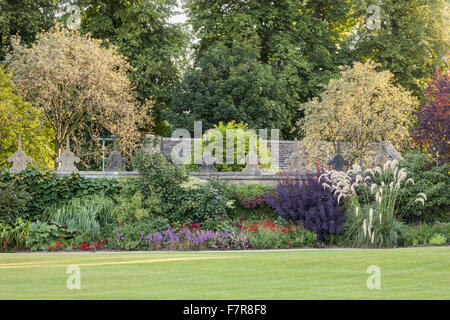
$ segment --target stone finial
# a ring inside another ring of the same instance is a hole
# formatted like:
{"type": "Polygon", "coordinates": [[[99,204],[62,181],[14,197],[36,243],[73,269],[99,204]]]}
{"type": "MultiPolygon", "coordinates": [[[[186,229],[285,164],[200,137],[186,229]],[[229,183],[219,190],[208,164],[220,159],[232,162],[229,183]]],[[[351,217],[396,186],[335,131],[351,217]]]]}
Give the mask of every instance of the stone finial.
{"type": "Polygon", "coordinates": [[[13,155],[7,159],[8,162],[12,162],[13,164],[9,171],[9,172],[14,173],[18,173],[26,169],[27,165],[27,162],[32,162],[32,159],[25,154],[22,150],[22,147],[21,136],[19,133],[18,144],[18,149],[13,155]]]}
{"type": "Polygon", "coordinates": [[[124,156],[123,158],[121,154],[117,149],[117,143],[115,139],[114,141],[114,149],[110,156],[106,158],[107,163],[108,161],[108,166],[106,170],[108,172],[116,172],[125,171],[125,168],[123,167],[123,163],[127,163],[128,161],[124,156]]]}
{"type": "Polygon", "coordinates": [[[250,148],[249,152],[246,157],[246,166],[242,171],[242,172],[249,173],[260,173],[260,169],[258,165],[259,161],[258,157],[254,144],[250,143],[250,148]]]}
{"type": "Polygon", "coordinates": [[[380,142],[379,144],[379,148],[377,156],[376,154],[375,163],[377,165],[383,165],[388,159],[386,156],[384,147],[383,142],[380,142]]]}
{"type": "Polygon", "coordinates": [[[202,157],[202,164],[198,171],[201,172],[217,172],[217,170],[214,165],[217,161],[217,159],[207,150],[208,144],[208,139],[206,136],[205,141],[205,145],[206,143],[205,150],[205,151],[202,157]]]}
{"type": "Polygon", "coordinates": [[[339,140],[337,143],[337,153],[332,160],[329,161],[328,164],[333,166],[333,169],[339,171],[344,171],[345,167],[346,166],[347,166],[349,162],[346,160],[344,158],[341,153],[340,142],[339,140]]]}
{"type": "Polygon", "coordinates": [[[59,172],[78,172],[78,170],[75,166],[75,163],[79,163],[80,159],[77,157],[75,155],[70,149],[70,144],[69,135],[67,135],[66,138],[66,148],[62,153],[60,156],[55,159],[55,162],[60,164],[57,170],[59,172]]]}
{"type": "Polygon", "coordinates": [[[304,166],[303,159],[300,152],[297,139],[295,139],[294,142],[294,150],[289,159],[288,159],[284,162],[288,169],[288,171],[295,171],[304,170],[304,166]]]}

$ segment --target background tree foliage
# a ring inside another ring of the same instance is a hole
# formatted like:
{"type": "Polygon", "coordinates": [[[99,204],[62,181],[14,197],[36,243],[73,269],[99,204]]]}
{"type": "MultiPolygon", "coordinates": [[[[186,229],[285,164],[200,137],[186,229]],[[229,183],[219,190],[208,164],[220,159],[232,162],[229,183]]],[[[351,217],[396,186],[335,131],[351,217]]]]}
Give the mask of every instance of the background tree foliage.
{"type": "MultiPolygon", "coordinates": [[[[352,143],[343,152],[345,158],[354,163],[358,158],[367,163],[375,142],[391,141],[398,150],[409,140],[408,126],[411,121],[411,115],[418,102],[411,94],[400,86],[394,85],[394,77],[389,71],[377,72],[375,63],[369,61],[364,64],[357,62],[351,67],[344,67],[339,79],[332,79],[326,87],[320,99],[315,98],[302,106],[306,116],[302,122],[306,136],[304,140],[309,159],[325,161],[330,159],[322,159],[323,151],[317,141],[332,141],[335,147],[338,140],[352,143]]],[[[336,148],[331,152],[336,153],[336,148]]]]}
{"type": "Polygon", "coordinates": [[[285,101],[280,100],[287,95],[282,83],[278,82],[269,65],[259,62],[259,52],[250,46],[237,44],[233,48],[229,48],[222,43],[218,43],[209,48],[196,63],[194,67],[185,74],[184,80],[176,89],[173,96],[171,111],[166,114],[172,126],[172,129],[183,128],[193,131],[194,121],[203,121],[202,126],[207,129],[211,128],[220,121],[228,122],[237,119],[249,124],[250,128],[282,128],[290,119],[285,101]]]}
{"type": "Polygon", "coordinates": [[[145,113],[148,111],[149,105],[138,106],[133,89],[127,75],[129,65],[114,47],[106,48],[101,47],[101,42],[86,35],[81,35],[76,31],[69,31],[61,25],[57,25],[49,31],[38,35],[36,42],[29,48],[24,48],[15,42],[14,51],[8,59],[9,65],[14,71],[14,81],[20,94],[28,101],[32,102],[42,113],[51,124],[55,133],[55,153],[58,154],[64,143],[66,136],[70,136],[75,145],[76,154],[82,155],[84,149],[92,143],[92,137],[106,132],[117,136],[119,144],[125,152],[130,153],[136,146],[139,138],[138,125],[146,119],[145,113]]]}
{"type": "Polygon", "coordinates": [[[432,81],[430,81],[426,90],[426,94],[429,100],[428,104],[422,106],[422,110],[418,114],[418,126],[413,131],[413,135],[416,141],[422,144],[428,154],[434,161],[436,165],[448,163],[450,159],[450,71],[442,74],[437,70],[435,75],[432,81]]]}
{"type": "MultiPolygon", "coordinates": [[[[263,83],[274,79],[282,89],[276,96],[271,114],[279,114],[276,105],[284,114],[278,119],[269,119],[265,122],[272,122],[266,127],[277,127],[282,129],[285,137],[292,136],[295,122],[303,116],[298,108],[300,104],[320,93],[320,84],[326,84],[333,74],[337,73],[339,44],[345,36],[345,32],[350,30],[353,22],[352,13],[353,1],[312,1],[304,2],[292,0],[272,1],[245,1],[217,0],[213,1],[197,0],[185,0],[186,5],[189,10],[189,20],[200,41],[195,47],[195,61],[200,62],[210,55],[210,50],[220,43],[230,49],[240,46],[258,53],[254,56],[261,65],[266,67],[266,73],[274,76],[260,78],[263,83]]],[[[194,110],[191,116],[212,123],[231,120],[244,121],[253,126],[251,115],[261,106],[256,104],[241,113],[240,117],[230,116],[209,121],[201,111],[197,114],[194,110]]],[[[228,81],[231,73],[217,74],[216,79],[209,79],[211,86],[228,81]]],[[[204,103],[206,109],[215,109],[215,98],[209,103],[204,103]]],[[[194,96],[203,88],[195,87],[191,89],[194,96]]],[[[217,61],[226,65],[228,61],[223,59],[217,61]]],[[[202,69],[201,63],[198,68],[207,74],[208,70],[202,69]]],[[[189,83],[192,79],[188,77],[184,80],[189,83]]],[[[187,95],[188,105],[191,95],[187,95]]],[[[228,90],[240,90],[235,87],[228,90]]],[[[259,116],[263,118],[264,114],[260,112],[259,116]]],[[[267,107],[263,107],[264,113],[267,107]]]]}
{"type": "Polygon", "coordinates": [[[57,5],[61,1],[57,0],[0,0],[0,62],[3,61],[10,47],[11,41],[11,37],[17,34],[21,37],[22,43],[27,46],[34,42],[36,34],[53,26],[57,5]]]}
{"type": "Polygon", "coordinates": [[[44,120],[40,112],[29,103],[25,102],[13,92],[12,74],[5,71],[4,67],[0,67],[0,166],[3,167],[9,166],[7,159],[17,150],[18,144],[18,135],[22,134],[22,148],[28,156],[32,158],[34,164],[50,167],[53,165],[51,156],[53,152],[53,146],[52,142],[54,133],[49,123],[44,120]]]}
{"type": "Polygon", "coordinates": [[[394,75],[397,83],[402,85],[405,89],[411,91],[425,103],[424,89],[427,81],[432,75],[436,67],[447,68],[449,63],[445,59],[450,49],[448,0],[406,0],[386,1],[370,0],[360,2],[360,18],[353,35],[345,44],[341,52],[342,56],[354,60],[363,62],[370,59],[380,64],[379,70],[390,70],[394,75]],[[380,9],[380,29],[376,28],[372,21],[375,11],[367,12],[370,5],[377,5],[380,9]]]}
{"type": "Polygon", "coordinates": [[[89,32],[93,38],[102,39],[104,46],[115,45],[120,53],[126,57],[132,67],[128,72],[130,79],[136,87],[138,101],[144,104],[146,100],[151,100],[155,103],[152,114],[155,119],[155,128],[144,127],[140,128],[147,133],[151,128],[158,134],[164,134],[167,125],[160,121],[161,111],[167,109],[170,101],[170,90],[172,85],[178,78],[184,62],[184,57],[188,40],[188,36],[181,25],[168,23],[169,17],[173,16],[177,0],[161,0],[157,1],[139,0],[124,1],[120,0],[78,0],[73,2],[80,7],[82,12],[81,33],[89,32]]]}

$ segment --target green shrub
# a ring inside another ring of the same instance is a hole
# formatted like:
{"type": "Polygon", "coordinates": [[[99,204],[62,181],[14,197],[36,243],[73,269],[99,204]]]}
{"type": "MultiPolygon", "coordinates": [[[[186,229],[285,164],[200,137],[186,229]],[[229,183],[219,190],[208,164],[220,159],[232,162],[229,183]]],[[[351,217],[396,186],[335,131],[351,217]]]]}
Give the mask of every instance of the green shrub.
{"type": "Polygon", "coordinates": [[[275,188],[271,186],[265,186],[257,184],[253,184],[249,185],[244,185],[240,186],[236,185],[228,185],[228,191],[234,200],[234,205],[228,214],[230,218],[236,218],[253,219],[257,220],[261,219],[266,220],[272,220],[278,217],[273,211],[271,207],[267,205],[264,194],[273,190],[275,188]]]}
{"type": "Polygon", "coordinates": [[[303,228],[297,227],[298,228],[293,228],[286,233],[287,238],[289,242],[289,247],[297,248],[306,247],[314,247],[317,241],[317,235],[313,232],[303,228]]]}
{"type": "Polygon", "coordinates": [[[135,169],[141,174],[140,180],[140,191],[145,197],[149,197],[154,193],[164,195],[169,194],[180,189],[182,183],[188,181],[188,176],[183,166],[176,164],[167,158],[161,153],[150,154],[140,149],[134,156],[132,161],[135,169]]]}
{"type": "Polygon", "coordinates": [[[207,220],[211,227],[218,222],[222,218],[227,218],[228,211],[231,207],[232,202],[226,189],[226,185],[218,179],[212,179],[205,184],[197,185],[192,187],[182,188],[168,196],[166,205],[165,216],[172,222],[190,223],[194,222],[203,225],[207,220]]]}
{"type": "Polygon", "coordinates": [[[245,250],[250,248],[251,246],[248,236],[248,232],[244,231],[240,231],[235,229],[229,232],[229,237],[217,237],[211,245],[212,249],[221,250],[245,250]]]}
{"type": "Polygon", "coordinates": [[[146,236],[169,228],[169,221],[163,217],[151,216],[141,220],[128,224],[117,226],[112,230],[112,238],[108,242],[108,246],[113,249],[130,250],[139,250],[149,246],[144,245],[146,236]],[[119,237],[121,241],[116,241],[119,237]]]}
{"type": "Polygon", "coordinates": [[[61,235],[61,233],[57,226],[53,224],[49,224],[46,222],[36,221],[30,225],[29,229],[29,233],[26,242],[27,246],[33,251],[37,251],[40,250],[42,251],[47,250],[51,243],[58,239],[61,235]]]}
{"type": "Polygon", "coordinates": [[[438,233],[434,233],[429,242],[430,245],[445,245],[447,242],[447,238],[443,235],[438,233]]]}
{"type": "Polygon", "coordinates": [[[49,170],[39,170],[29,168],[18,174],[9,173],[7,170],[0,170],[0,185],[4,184],[11,183],[16,190],[23,190],[31,196],[27,202],[24,216],[27,216],[33,220],[37,220],[42,213],[48,208],[68,201],[73,198],[102,193],[111,197],[121,193],[122,188],[132,188],[133,184],[137,187],[138,179],[130,178],[106,179],[93,179],[85,178],[75,173],[69,176],[59,176],[49,170]]]}
{"type": "Polygon", "coordinates": [[[101,195],[94,195],[92,196],[86,196],[79,198],[74,198],[64,204],[55,205],[47,209],[44,215],[45,220],[59,225],[66,226],[72,230],[76,230],[82,233],[88,233],[94,237],[99,236],[101,227],[107,224],[111,221],[111,213],[114,208],[114,203],[111,198],[101,195]]]}
{"type": "Polygon", "coordinates": [[[450,163],[439,167],[432,167],[432,162],[425,155],[413,153],[406,155],[404,159],[399,162],[399,167],[405,168],[408,172],[408,176],[414,180],[415,184],[409,184],[407,187],[400,190],[401,201],[399,203],[399,207],[403,207],[407,208],[403,216],[406,221],[414,221],[431,222],[440,221],[444,222],[449,221],[450,215],[450,182],[450,163]],[[425,192],[428,200],[423,204],[413,201],[419,192],[425,192]],[[407,206],[412,201],[413,205],[407,206]]]}
{"type": "Polygon", "coordinates": [[[410,226],[407,228],[406,233],[404,237],[404,245],[406,246],[410,246],[427,245],[435,232],[432,226],[428,224],[422,224],[420,225],[414,226],[410,226]]]}
{"type": "Polygon", "coordinates": [[[251,246],[255,249],[278,249],[282,248],[284,243],[286,243],[286,236],[283,235],[283,233],[277,230],[273,231],[269,229],[262,229],[256,232],[250,232],[248,236],[251,246]]]}
{"type": "Polygon", "coordinates": [[[450,223],[440,223],[432,226],[432,229],[434,233],[439,233],[445,235],[450,241],[450,223]]]}
{"type": "Polygon", "coordinates": [[[159,199],[153,195],[145,201],[143,196],[140,192],[136,192],[132,197],[120,196],[116,198],[118,204],[114,209],[111,214],[114,219],[120,224],[131,223],[141,220],[149,216],[152,212],[156,213],[160,213],[161,209],[159,199]],[[147,208],[151,206],[151,210],[147,208]],[[146,208],[144,206],[146,203],[146,208]]]}
{"type": "Polygon", "coordinates": [[[0,251],[5,250],[12,248],[16,249],[24,248],[26,245],[26,240],[27,240],[31,223],[30,221],[24,220],[21,218],[17,218],[13,225],[5,224],[0,224],[0,251]]]}
{"type": "Polygon", "coordinates": [[[13,187],[15,186],[11,183],[3,184],[0,181],[0,223],[8,224],[11,225],[15,222],[17,218],[27,218],[27,213],[26,206],[28,201],[30,201],[30,197],[28,193],[13,187]]]}

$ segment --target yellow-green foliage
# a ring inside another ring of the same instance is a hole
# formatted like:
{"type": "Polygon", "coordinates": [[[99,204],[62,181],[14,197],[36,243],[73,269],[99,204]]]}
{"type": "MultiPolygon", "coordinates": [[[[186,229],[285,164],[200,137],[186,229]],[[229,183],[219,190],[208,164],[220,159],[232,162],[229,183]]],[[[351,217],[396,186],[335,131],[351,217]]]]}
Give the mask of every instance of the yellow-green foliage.
{"type": "Polygon", "coordinates": [[[375,152],[373,151],[374,143],[382,141],[391,141],[396,148],[401,149],[409,140],[408,129],[411,114],[418,102],[409,92],[394,84],[393,74],[388,71],[376,72],[377,65],[371,61],[364,63],[357,62],[351,67],[343,67],[340,79],[332,79],[326,87],[320,99],[315,98],[302,106],[306,116],[299,124],[304,126],[305,137],[304,142],[311,164],[319,160],[323,162],[330,159],[325,155],[336,153],[336,141],[351,142],[343,151],[344,157],[352,163],[357,159],[362,159],[365,164],[369,163],[375,152]],[[334,151],[333,144],[319,144],[318,141],[329,141],[334,143],[334,151]]]}
{"type": "Polygon", "coordinates": [[[7,159],[17,150],[19,133],[22,135],[22,147],[26,154],[33,159],[33,163],[47,167],[52,167],[53,165],[51,156],[54,148],[52,142],[54,134],[50,125],[46,122],[40,120],[40,112],[29,103],[23,101],[21,97],[17,96],[13,91],[12,74],[8,72],[2,67],[0,67],[0,166],[7,166],[7,159]]]}

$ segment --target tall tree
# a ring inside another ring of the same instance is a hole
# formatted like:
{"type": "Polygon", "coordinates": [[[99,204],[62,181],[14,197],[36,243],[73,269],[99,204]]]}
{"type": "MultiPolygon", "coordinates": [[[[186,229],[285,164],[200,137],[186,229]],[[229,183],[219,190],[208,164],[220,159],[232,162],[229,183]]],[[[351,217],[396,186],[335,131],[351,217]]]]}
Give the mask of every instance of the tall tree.
{"type": "MultiPolygon", "coordinates": [[[[155,120],[156,128],[152,128],[161,135],[166,129],[164,123],[160,121],[161,111],[167,108],[170,98],[170,89],[172,85],[179,76],[180,65],[183,61],[188,38],[181,25],[167,22],[174,13],[177,2],[176,0],[161,0],[157,1],[141,0],[78,0],[74,3],[80,6],[82,14],[81,33],[89,32],[95,38],[104,40],[103,45],[113,44],[117,47],[120,53],[127,57],[132,67],[129,71],[130,80],[136,85],[139,100],[143,103],[147,100],[152,100],[154,104],[153,113],[155,120]]],[[[145,132],[151,128],[142,128],[145,132]]]]}
{"type": "Polygon", "coordinates": [[[184,128],[193,131],[194,121],[201,121],[205,130],[211,128],[217,123],[221,121],[229,122],[238,119],[246,123],[253,129],[264,128],[273,129],[282,127],[289,121],[289,113],[283,100],[278,97],[286,97],[285,88],[277,81],[270,66],[259,61],[259,52],[250,46],[238,44],[231,49],[220,42],[209,48],[204,54],[185,75],[184,80],[175,91],[171,108],[167,115],[173,129],[184,128]]]}
{"type": "Polygon", "coordinates": [[[13,43],[15,50],[8,59],[9,65],[14,71],[14,81],[18,91],[26,100],[31,102],[44,114],[46,119],[50,122],[55,132],[55,153],[59,154],[67,135],[71,136],[78,154],[92,143],[93,136],[105,132],[116,135],[123,150],[129,153],[135,148],[139,135],[136,127],[147,118],[142,114],[147,111],[144,107],[140,108],[136,101],[127,72],[130,66],[114,47],[106,48],[101,47],[101,41],[75,31],[66,30],[62,25],[58,24],[47,32],[39,34],[36,41],[31,48],[24,48],[17,43],[13,43]],[[86,132],[90,135],[85,137],[86,132]]]}
{"type": "Polygon", "coordinates": [[[281,117],[276,125],[282,122],[283,136],[291,136],[295,134],[291,129],[302,114],[298,109],[299,104],[319,94],[321,85],[326,84],[333,75],[337,74],[339,62],[336,53],[339,49],[338,44],[344,39],[354,23],[352,16],[354,11],[352,1],[343,0],[338,2],[329,0],[304,2],[296,0],[271,1],[267,0],[254,1],[238,0],[184,0],[189,11],[189,20],[200,41],[195,48],[195,58],[198,62],[207,51],[218,43],[222,43],[230,49],[244,43],[258,52],[258,61],[271,69],[275,78],[284,89],[284,93],[274,101],[281,106],[286,106],[288,122],[281,117]]]}
{"type": "Polygon", "coordinates": [[[14,87],[12,81],[12,74],[5,71],[4,67],[0,66],[0,166],[7,166],[7,159],[17,150],[18,136],[21,135],[22,139],[23,150],[33,159],[33,164],[42,165],[48,167],[52,167],[52,159],[53,147],[52,142],[54,133],[50,125],[42,116],[38,109],[25,101],[14,93],[14,87]]]}
{"type": "Polygon", "coordinates": [[[448,63],[445,58],[450,49],[448,22],[449,24],[448,0],[405,0],[387,1],[370,0],[361,2],[359,23],[350,41],[343,48],[342,55],[358,61],[363,61],[370,59],[380,64],[379,70],[389,70],[394,74],[396,81],[406,89],[412,92],[423,101],[426,101],[424,90],[427,81],[432,75],[436,67],[445,67],[448,63]]]}
{"type": "Polygon", "coordinates": [[[55,12],[59,0],[0,0],[0,62],[3,61],[11,45],[11,37],[15,35],[20,35],[23,45],[29,45],[35,40],[36,34],[44,30],[48,30],[54,24],[55,12]]]}
{"type": "Polygon", "coordinates": [[[411,115],[417,104],[417,98],[400,86],[395,86],[393,75],[388,71],[377,72],[375,63],[370,60],[364,64],[357,62],[352,66],[343,68],[340,79],[332,79],[326,87],[320,98],[316,97],[302,106],[306,115],[300,126],[304,126],[306,136],[304,140],[306,151],[313,164],[317,159],[323,162],[329,160],[330,154],[335,153],[337,142],[341,141],[350,143],[343,153],[346,158],[353,163],[358,159],[363,160],[367,165],[373,155],[374,144],[383,141],[391,141],[397,149],[407,144],[409,140],[409,127],[411,120],[411,115]],[[333,142],[334,150],[326,150],[329,145],[322,145],[319,141],[326,141],[333,142]]]}
{"type": "Polygon", "coordinates": [[[418,125],[413,132],[414,139],[425,146],[427,152],[437,165],[444,164],[450,161],[450,71],[442,74],[437,70],[432,81],[430,81],[426,90],[426,94],[429,100],[428,104],[422,106],[422,110],[418,114],[418,125]]]}

